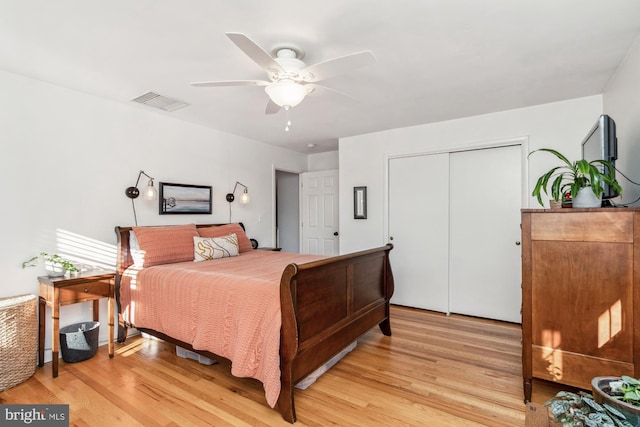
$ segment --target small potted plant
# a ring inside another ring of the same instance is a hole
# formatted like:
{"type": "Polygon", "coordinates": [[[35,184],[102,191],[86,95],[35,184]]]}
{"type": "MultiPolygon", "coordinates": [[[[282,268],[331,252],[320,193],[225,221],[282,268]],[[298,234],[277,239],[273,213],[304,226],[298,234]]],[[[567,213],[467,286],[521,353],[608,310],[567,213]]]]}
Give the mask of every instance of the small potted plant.
{"type": "Polygon", "coordinates": [[[49,254],[45,252],[42,252],[38,255],[33,257],[22,263],[22,268],[33,267],[37,265],[38,261],[42,260],[45,262],[45,266],[47,270],[47,274],[51,277],[59,277],[63,276],[68,272],[71,274],[76,274],[81,271],[70,261],[57,254],[49,254]]]}
{"type": "Polygon", "coordinates": [[[600,404],[596,402],[591,394],[581,391],[577,393],[566,391],[561,391],[553,398],[547,401],[544,406],[548,408],[549,421],[549,425],[568,427],[574,426],[599,427],[632,427],[638,424],[633,424],[620,412],[614,408],[606,404],[600,404]]]}
{"type": "Polygon", "coordinates": [[[551,183],[551,196],[554,201],[561,201],[563,194],[570,193],[575,207],[579,203],[576,198],[580,192],[590,189],[597,200],[592,207],[599,207],[603,189],[603,184],[608,184],[620,194],[622,194],[622,188],[615,178],[613,165],[609,161],[603,160],[596,160],[592,161],[582,160],[571,162],[561,153],[552,149],[542,148],[532,152],[528,155],[542,151],[555,155],[564,164],[554,167],[538,178],[532,193],[537,199],[540,205],[544,206],[541,193],[548,194],[548,187],[551,183]]]}
{"type": "Polygon", "coordinates": [[[620,377],[595,377],[592,381],[592,390],[595,401],[605,406],[613,407],[621,413],[625,415],[626,419],[634,425],[640,425],[640,380],[624,375],[620,377]]]}

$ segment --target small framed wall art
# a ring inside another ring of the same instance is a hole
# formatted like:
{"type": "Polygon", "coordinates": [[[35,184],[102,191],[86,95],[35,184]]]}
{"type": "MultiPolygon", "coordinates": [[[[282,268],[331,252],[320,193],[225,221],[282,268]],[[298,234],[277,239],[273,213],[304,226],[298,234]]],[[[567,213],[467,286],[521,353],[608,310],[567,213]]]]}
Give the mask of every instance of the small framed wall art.
{"type": "Polygon", "coordinates": [[[159,214],[212,214],[212,186],[178,184],[172,183],[160,183],[159,214]]]}
{"type": "Polygon", "coordinates": [[[360,186],[358,187],[354,187],[354,219],[367,219],[367,186],[360,186]]]}

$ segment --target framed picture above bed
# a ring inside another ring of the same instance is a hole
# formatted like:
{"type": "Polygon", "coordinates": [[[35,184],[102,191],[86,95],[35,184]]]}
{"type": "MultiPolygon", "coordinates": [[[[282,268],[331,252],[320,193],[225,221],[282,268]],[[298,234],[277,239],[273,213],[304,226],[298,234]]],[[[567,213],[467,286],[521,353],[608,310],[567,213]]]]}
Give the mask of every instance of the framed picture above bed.
{"type": "Polygon", "coordinates": [[[159,205],[159,214],[163,215],[168,214],[212,214],[212,187],[210,186],[169,183],[160,182],[159,186],[160,190],[159,205]]]}

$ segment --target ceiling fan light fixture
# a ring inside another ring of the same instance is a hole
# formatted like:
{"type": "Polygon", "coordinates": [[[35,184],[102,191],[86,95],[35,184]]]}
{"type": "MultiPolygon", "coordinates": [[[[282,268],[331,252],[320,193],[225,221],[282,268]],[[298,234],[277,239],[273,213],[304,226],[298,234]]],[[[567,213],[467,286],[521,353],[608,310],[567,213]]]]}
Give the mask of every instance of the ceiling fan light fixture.
{"type": "Polygon", "coordinates": [[[264,88],[267,94],[274,103],[281,107],[295,107],[304,99],[307,94],[307,91],[304,86],[297,83],[292,80],[285,79],[270,84],[264,88]]]}

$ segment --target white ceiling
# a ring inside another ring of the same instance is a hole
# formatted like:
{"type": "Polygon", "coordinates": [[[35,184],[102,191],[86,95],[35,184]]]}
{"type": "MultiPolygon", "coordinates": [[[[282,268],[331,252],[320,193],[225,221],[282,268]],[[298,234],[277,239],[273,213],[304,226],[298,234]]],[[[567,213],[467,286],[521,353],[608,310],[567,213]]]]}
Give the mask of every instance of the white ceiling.
{"type": "Polygon", "coordinates": [[[132,99],[149,91],[187,102],[190,106],[170,113],[153,109],[162,114],[301,152],[319,152],[337,149],[337,138],[539,104],[602,93],[640,31],[640,0],[326,0],[322,1],[258,0],[0,0],[0,68],[5,70],[146,109],[152,108],[132,103],[132,99]],[[267,96],[262,87],[194,88],[188,83],[207,80],[266,79],[266,74],[225,36],[226,32],[242,32],[268,51],[282,43],[292,43],[304,49],[306,65],[369,49],[378,60],[374,65],[321,82],[325,85],[353,96],[359,103],[329,91],[317,91],[291,110],[292,130],[284,133],[285,114],[265,115],[267,96]]]}

